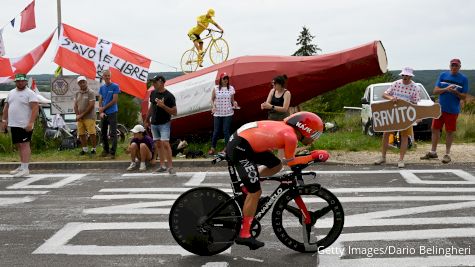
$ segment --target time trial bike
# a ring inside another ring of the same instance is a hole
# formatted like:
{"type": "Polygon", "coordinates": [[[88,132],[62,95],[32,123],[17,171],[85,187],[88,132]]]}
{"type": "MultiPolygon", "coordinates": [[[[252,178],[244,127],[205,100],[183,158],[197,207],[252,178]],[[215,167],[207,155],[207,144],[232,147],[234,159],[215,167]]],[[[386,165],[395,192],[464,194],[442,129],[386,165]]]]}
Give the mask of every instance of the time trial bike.
{"type": "Polygon", "coordinates": [[[201,65],[204,58],[209,49],[209,58],[213,64],[218,64],[226,61],[229,55],[229,48],[228,44],[225,39],[222,38],[223,32],[211,29],[207,29],[208,33],[206,35],[202,40],[210,39],[207,46],[203,50],[201,57],[199,56],[198,52],[195,47],[185,51],[181,58],[181,68],[184,73],[187,73],[195,71],[201,65]],[[218,37],[216,33],[221,33],[218,37]]]}
{"type": "MultiPolygon", "coordinates": [[[[344,215],[343,208],[337,197],[318,183],[305,184],[303,177],[316,177],[316,172],[303,172],[302,170],[312,163],[292,167],[291,172],[275,177],[261,177],[259,181],[276,181],[280,184],[271,195],[261,198],[251,228],[252,237],[258,237],[261,231],[260,222],[273,205],[271,221],[275,235],[284,245],[295,251],[311,253],[324,249],[332,244],[338,237],[343,229],[344,221],[344,215]]],[[[231,196],[221,190],[210,187],[198,187],[185,192],[174,202],[169,215],[169,224],[171,233],[178,244],[186,250],[197,255],[208,256],[220,253],[232,246],[240,231],[242,218],[242,209],[245,197],[242,181],[238,177],[235,169],[231,162],[222,154],[218,154],[212,162],[214,164],[224,160],[228,160],[228,170],[230,175],[233,192],[231,196]]]]}

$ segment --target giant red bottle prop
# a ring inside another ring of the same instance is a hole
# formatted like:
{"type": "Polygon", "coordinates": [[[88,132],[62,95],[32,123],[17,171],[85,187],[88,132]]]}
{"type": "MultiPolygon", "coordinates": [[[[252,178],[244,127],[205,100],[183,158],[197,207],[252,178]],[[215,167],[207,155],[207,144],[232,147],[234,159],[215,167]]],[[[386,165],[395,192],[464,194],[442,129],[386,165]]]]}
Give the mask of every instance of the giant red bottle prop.
{"type": "MultiPolygon", "coordinates": [[[[211,92],[213,85],[217,83],[220,74],[226,72],[230,77],[230,83],[236,90],[235,100],[239,102],[240,110],[236,110],[233,119],[233,129],[250,121],[261,120],[267,118],[267,111],[261,110],[260,106],[266,99],[271,88],[271,80],[278,75],[286,74],[288,78],[288,88],[292,94],[291,106],[295,106],[312,98],[351,82],[385,73],[387,69],[387,60],[385,51],[380,41],[375,41],[370,43],[342,51],[329,54],[314,56],[245,56],[232,59],[220,64],[205,68],[196,72],[177,77],[166,82],[166,88],[175,95],[177,102],[178,116],[172,120],[172,137],[185,137],[189,135],[211,133],[213,129],[213,117],[211,113],[211,92]]],[[[148,98],[144,100],[146,106],[148,98]]]]}

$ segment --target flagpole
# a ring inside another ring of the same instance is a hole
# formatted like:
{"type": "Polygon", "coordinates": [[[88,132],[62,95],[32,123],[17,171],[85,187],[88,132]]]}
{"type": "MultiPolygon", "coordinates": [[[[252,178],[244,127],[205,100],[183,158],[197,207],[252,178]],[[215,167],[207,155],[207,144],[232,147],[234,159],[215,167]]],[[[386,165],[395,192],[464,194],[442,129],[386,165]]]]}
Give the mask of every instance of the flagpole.
{"type": "MultiPolygon", "coordinates": [[[[61,32],[60,34],[61,26],[61,0],[57,0],[57,9],[58,25],[58,42],[59,40],[60,36],[61,32]]],[[[63,72],[61,67],[59,74],[59,76],[63,76],[63,72]]]]}

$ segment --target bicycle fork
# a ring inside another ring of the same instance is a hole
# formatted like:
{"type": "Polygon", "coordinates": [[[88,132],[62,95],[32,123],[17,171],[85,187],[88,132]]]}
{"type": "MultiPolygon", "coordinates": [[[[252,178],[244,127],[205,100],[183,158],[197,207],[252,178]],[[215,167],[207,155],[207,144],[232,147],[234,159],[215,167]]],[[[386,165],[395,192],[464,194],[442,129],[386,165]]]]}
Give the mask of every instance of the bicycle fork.
{"type": "Polygon", "coordinates": [[[312,219],[310,214],[307,208],[300,195],[294,198],[294,200],[301,211],[302,217],[302,234],[304,246],[306,251],[310,251],[314,250],[315,246],[319,246],[316,243],[312,245],[310,243],[310,235],[312,224],[312,219]]]}

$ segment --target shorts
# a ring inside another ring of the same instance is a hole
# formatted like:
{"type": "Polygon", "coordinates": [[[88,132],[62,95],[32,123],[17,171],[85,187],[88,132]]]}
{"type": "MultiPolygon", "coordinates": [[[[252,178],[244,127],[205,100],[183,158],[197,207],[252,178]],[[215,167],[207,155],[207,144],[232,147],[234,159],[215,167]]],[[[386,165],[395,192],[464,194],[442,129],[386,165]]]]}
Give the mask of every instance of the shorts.
{"type": "Polygon", "coordinates": [[[78,121],[77,122],[77,132],[79,136],[87,134],[86,133],[86,132],[91,135],[95,135],[96,133],[96,126],[95,128],[96,121],[93,119],[82,119],[78,121]]]}
{"type": "Polygon", "coordinates": [[[164,141],[169,141],[170,139],[170,133],[171,123],[170,121],[163,124],[156,125],[152,124],[151,127],[151,129],[154,142],[155,141],[159,140],[164,141]]]}
{"type": "Polygon", "coordinates": [[[194,41],[198,41],[199,43],[203,43],[203,42],[198,34],[189,33],[188,36],[190,39],[190,40],[194,42],[194,41]]]}
{"type": "Polygon", "coordinates": [[[445,128],[446,132],[455,132],[456,130],[456,123],[458,116],[458,114],[454,114],[443,112],[442,111],[442,115],[437,119],[433,119],[432,125],[432,129],[439,130],[441,130],[445,123],[445,128]]]}
{"type": "Polygon", "coordinates": [[[272,168],[281,164],[281,161],[270,151],[255,153],[247,140],[233,133],[226,148],[226,152],[235,168],[239,177],[248,191],[251,193],[255,193],[261,189],[257,164],[264,165],[269,168],[272,168]]]}
{"type": "Polygon", "coordinates": [[[12,138],[12,143],[15,144],[30,142],[31,142],[32,132],[34,131],[28,132],[23,128],[17,127],[10,127],[11,134],[12,138]]]}
{"type": "Polygon", "coordinates": [[[413,126],[410,126],[410,127],[404,130],[400,130],[399,132],[401,137],[402,136],[405,135],[414,137],[413,126]]]}

